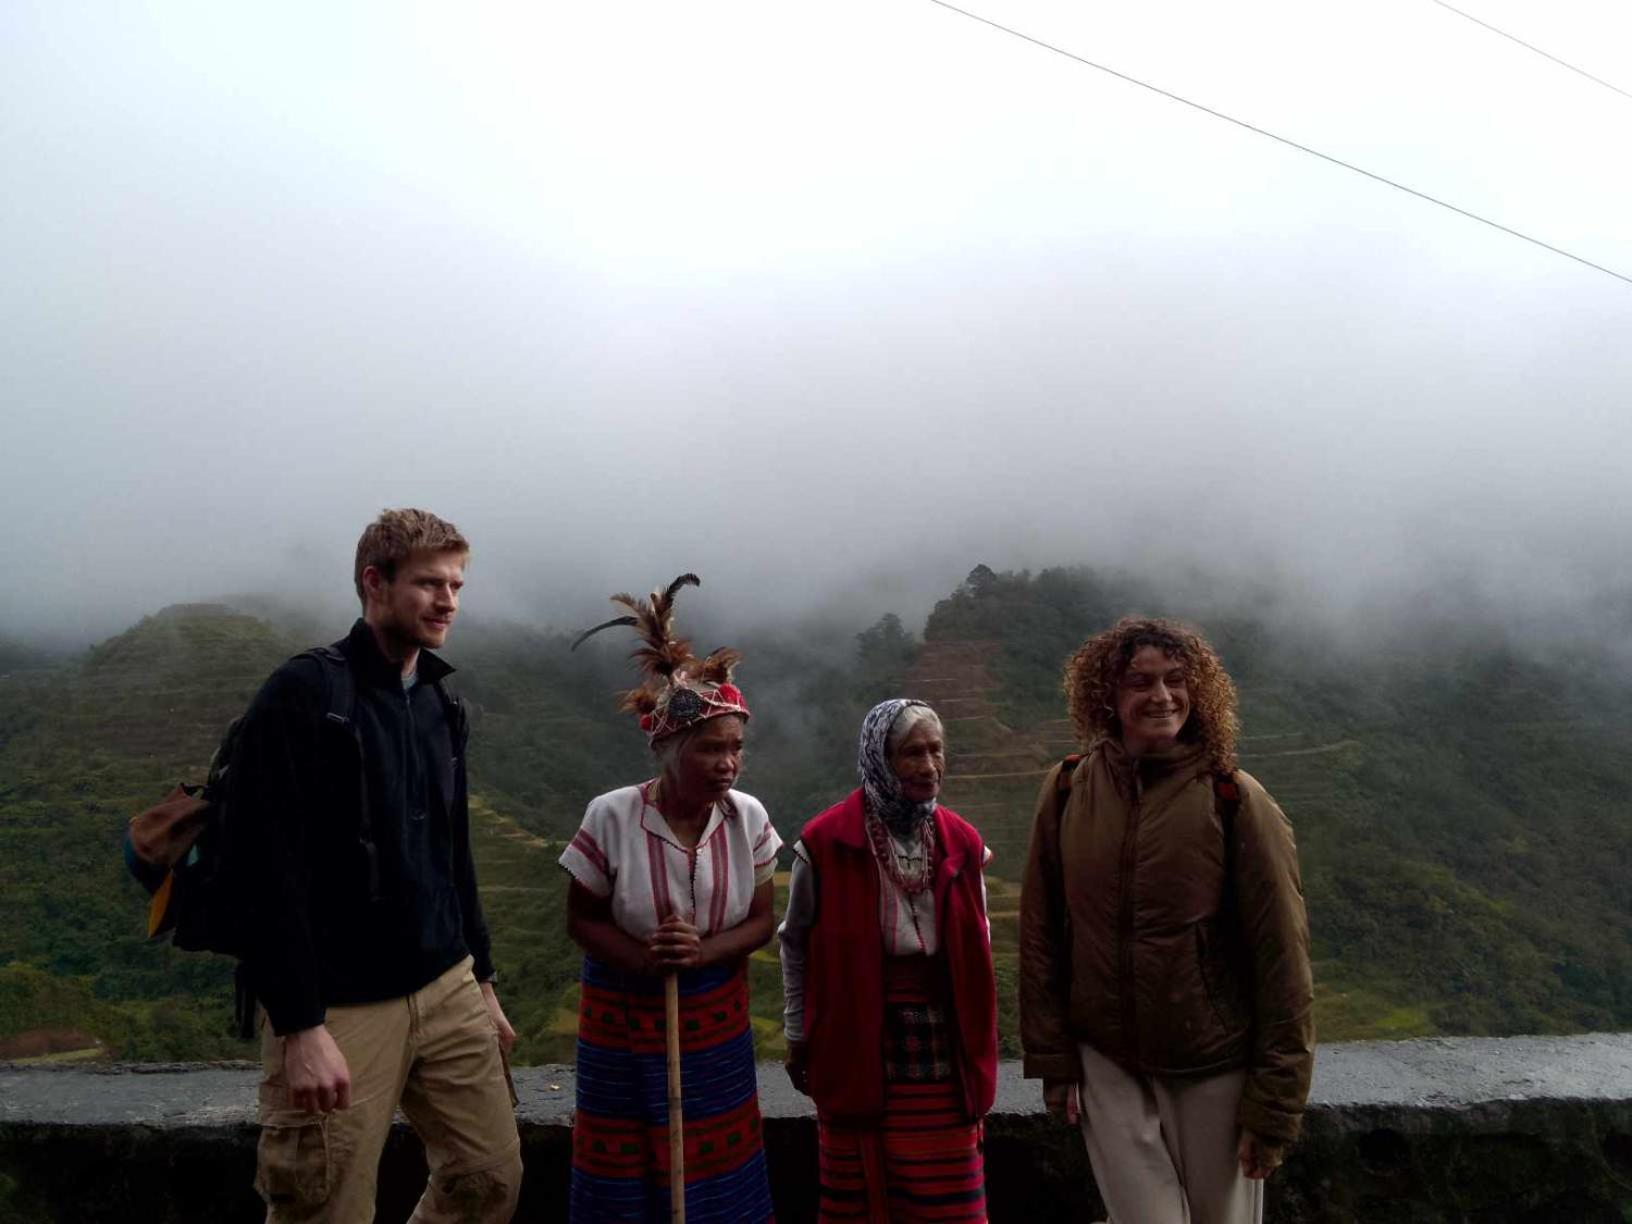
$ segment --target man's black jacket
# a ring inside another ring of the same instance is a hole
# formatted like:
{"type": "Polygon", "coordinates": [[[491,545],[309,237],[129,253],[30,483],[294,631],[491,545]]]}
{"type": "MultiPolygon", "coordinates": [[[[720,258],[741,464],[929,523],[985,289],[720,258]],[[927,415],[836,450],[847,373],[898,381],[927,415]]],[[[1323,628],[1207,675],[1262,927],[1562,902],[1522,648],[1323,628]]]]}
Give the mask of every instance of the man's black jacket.
{"type": "Polygon", "coordinates": [[[464,744],[436,684],[453,669],[426,651],[419,654],[416,683],[405,691],[399,668],[384,657],[368,627],[361,619],[336,647],[347,658],[356,694],[349,721],[329,716],[324,662],[309,653],[287,661],[262,686],[246,716],[230,776],[228,818],[243,857],[249,983],[279,1035],[323,1024],[326,1006],[373,1002],[412,994],[470,953],[478,980],[492,977],[490,942],[477,891],[470,847],[464,744]]]}

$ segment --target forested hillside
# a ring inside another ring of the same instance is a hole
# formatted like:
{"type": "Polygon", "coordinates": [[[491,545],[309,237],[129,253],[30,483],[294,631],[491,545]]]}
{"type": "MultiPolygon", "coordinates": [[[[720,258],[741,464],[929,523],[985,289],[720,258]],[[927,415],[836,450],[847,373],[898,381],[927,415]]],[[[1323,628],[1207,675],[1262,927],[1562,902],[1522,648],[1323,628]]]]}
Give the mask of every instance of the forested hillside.
{"type": "MultiPolygon", "coordinates": [[[[292,624],[273,624],[218,604],[168,607],[70,663],[53,666],[19,650],[28,667],[0,675],[0,884],[8,903],[8,920],[0,929],[0,1057],[113,1055],[133,1059],[244,1057],[251,1048],[229,1036],[230,962],[148,943],[142,934],[145,898],[121,865],[118,845],[126,820],[180,780],[201,780],[221,733],[279,661],[310,643],[292,624]]],[[[562,929],[565,878],[554,862],[593,794],[649,775],[651,758],[632,719],[617,712],[618,692],[632,680],[622,645],[606,642],[571,655],[568,637],[470,622],[460,625],[447,655],[460,667],[452,683],[472,708],[473,837],[510,1015],[521,1036],[522,1061],[570,1058],[575,1027],[577,955],[562,929]]],[[[744,643],[752,659],[744,677],[756,712],[752,760],[744,782],[778,811],[811,814],[850,786],[853,733],[867,704],[899,680],[908,644],[898,625],[891,640],[858,652],[855,634],[744,643]]],[[[774,1003],[780,980],[773,956],[761,955],[754,970],[766,1049],[780,1041],[774,1003]]]]}
{"type": "MultiPolygon", "coordinates": [[[[853,786],[854,731],[870,702],[901,691],[926,696],[946,717],[951,755],[946,800],[979,824],[995,848],[993,906],[1001,980],[1012,984],[1015,890],[1038,779],[1071,744],[1058,684],[1061,661],[1086,633],[1135,608],[1202,619],[1239,683],[1244,707],[1243,763],[1281,802],[1298,829],[1316,948],[1319,1020],[1323,1037],[1632,1028],[1632,686],[1608,659],[1578,645],[1522,649],[1485,630],[1399,631],[1386,647],[1351,648],[1279,612],[1207,614],[1143,581],[1080,569],[1001,575],[981,567],[933,611],[919,638],[892,616],[871,625],[751,631],[732,640],[747,656],[739,675],[755,712],[743,787],[762,798],[790,843],[805,819],[853,786]]],[[[148,944],[140,934],[144,897],[124,874],[117,847],[125,819],[181,777],[199,778],[221,731],[278,661],[309,643],[311,629],[218,606],[168,608],[68,663],[13,649],[0,673],[0,877],[9,915],[0,932],[0,1056],[115,1054],[124,1058],[243,1057],[249,1048],[227,1037],[228,965],[148,944]]],[[[571,1057],[577,957],[561,926],[564,880],[553,862],[590,796],[648,773],[645,744],[615,700],[631,678],[622,643],[600,639],[570,654],[566,636],[465,621],[447,650],[473,714],[473,838],[522,1062],[571,1057]]],[[[754,960],[755,1013],[763,1054],[779,1050],[777,964],[768,951],[754,960]]],[[[1013,999],[1004,998],[1005,1045],[1013,1046],[1013,999]]]]}
{"type": "MultiPolygon", "coordinates": [[[[1243,715],[1242,764],[1276,796],[1297,828],[1317,962],[1318,1011],[1323,1036],[1543,1032],[1628,1027],[1632,1018],[1632,684],[1606,653],[1570,640],[1521,649],[1490,628],[1444,622],[1415,631],[1403,624],[1386,649],[1349,647],[1285,617],[1208,617],[1205,626],[1240,688],[1243,715]]],[[[1091,626],[1104,626],[1129,609],[1193,618],[1192,606],[1170,602],[1148,585],[1075,569],[999,575],[982,568],[932,612],[924,633],[930,643],[993,640],[999,715],[1011,727],[1060,734],[1060,664],[1091,626]]]]}
{"type": "Polygon", "coordinates": [[[0,1050],[9,1038],[21,1054],[63,1043],[50,1036],[65,1029],[93,1038],[127,1058],[239,1057],[245,1048],[225,1035],[230,1007],[230,968],[215,958],[179,954],[144,940],[144,896],[125,875],[119,851],[124,822],[182,778],[200,780],[219,736],[274,665],[297,648],[274,627],[221,606],[192,605],[167,609],[64,666],[46,671],[18,671],[0,679],[0,883],[9,913],[0,930],[0,1050]]]}

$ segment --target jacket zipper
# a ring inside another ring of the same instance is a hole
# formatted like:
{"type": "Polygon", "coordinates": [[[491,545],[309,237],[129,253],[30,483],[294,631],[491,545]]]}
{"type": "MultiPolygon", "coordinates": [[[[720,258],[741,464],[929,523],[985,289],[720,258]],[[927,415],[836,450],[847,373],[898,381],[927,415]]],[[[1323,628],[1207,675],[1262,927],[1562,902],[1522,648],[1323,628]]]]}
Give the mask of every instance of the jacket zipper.
{"type": "Polygon", "coordinates": [[[405,714],[405,720],[400,748],[402,765],[401,770],[402,775],[401,792],[404,797],[407,819],[411,822],[424,817],[418,810],[417,803],[422,796],[417,795],[413,786],[413,772],[411,756],[417,749],[417,734],[412,706],[411,689],[402,689],[405,714]]]}
{"type": "Polygon", "coordinates": [[[1124,1049],[1135,1067],[1141,1065],[1136,1031],[1137,1011],[1135,994],[1133,941],[1135,900],[1133,886],[1137,849],[1137,830],[1142,808],[1142,779],[1136,765],[1133,782],[1133,799],[1124,833],[1120,862],[1119,955],[1121,1010],[1124,1049]]]}
{"type": "MultiPolygon", "coordinates": [[[[430,807],[429,801],[431,789],[441,787],[438,779],[433,777],[431,771],[435,767],[427,763],[436,758],[421,754],[412,702],[415,687],[403,690],[406,724],[403,752],[404,792],[408,821],[428,822],[430,807]],[[418,791],[411,785],[414,773],[410,760],[420,761],[418,791]]],[[[446,815],[448,883],[450,890],[457,891],[454,881],[455,874],[452,800],[449,796],[446,815]]],[[[457,738],[451,716],[447,716],[444,708],[451,743],[457,738]]],[[[434,826],[428,825],[427,835],[434,848],[434,826]]]]}

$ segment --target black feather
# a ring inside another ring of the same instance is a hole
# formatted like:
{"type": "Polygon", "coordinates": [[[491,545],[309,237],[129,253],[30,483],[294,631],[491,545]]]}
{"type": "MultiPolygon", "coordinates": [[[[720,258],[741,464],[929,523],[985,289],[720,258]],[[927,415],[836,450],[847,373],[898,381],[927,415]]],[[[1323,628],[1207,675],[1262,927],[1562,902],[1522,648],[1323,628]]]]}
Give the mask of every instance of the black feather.
{"type": "Polygon", "coordinates": [[[588,638],[601,631],[612,627],[634,625],[638,624],[638,619],[634,616],[623,616],[609,620],[590,629],[581,634],[572,644],[568,651],[574,651],[588,638]]]}
{"type": "Polygon", "coordinates": [[[663,599],[665,603],[672,601],[678,590],[687,585],[701,587],[700,579],[696,574],[687,572],[680,575],[672,581],[664,593],[663,599]]]}

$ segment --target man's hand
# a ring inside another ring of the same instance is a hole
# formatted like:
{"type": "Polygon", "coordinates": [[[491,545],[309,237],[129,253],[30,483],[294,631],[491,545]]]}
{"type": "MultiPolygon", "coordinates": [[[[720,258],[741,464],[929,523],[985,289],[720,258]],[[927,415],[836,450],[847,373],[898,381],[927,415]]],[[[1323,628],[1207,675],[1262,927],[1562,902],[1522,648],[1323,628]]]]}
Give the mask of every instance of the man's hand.
{"type": "Polygon", "coordinates": [[[496,989],[492,981],[484,981],[480,983],[481,993],[498,1036],[501,1050],[508,1057],[516,1039],[516,1035],[502,1008],[496,994],[496,989]]]}
{"type": "Polygon", "coordinates": [[[351,1102],[351,1079],[345,1058],[325,1025],[290,1033],[284,1038],[283,1057],[286,1088],[290,1108],[325,1113],[348,1108],[351,1102]]]}
{"type": "Polygon", "coordinates": [[[1075,1081],[1046,1081],[1043,1092],[1045,1106],[1048,1112],[1055,1120],[1077,1125],[1080,1118],[1080,1110],[1078,1086],[1075,1081]]]}
{"type": "Polygon", "coordinates": [[[789,1041],[784,1063],[785,1069],[794,1088],[802,1094],[809,1096],[808,1048],[805,1041],[789,1041]]]}
{"type": "Polygon", "coordinates": [[[701,937],[696,927],[677,916],[670,916],[657,927],[648,946],[648,957],[660,974],[701,965],[701,937]]]}
{"type": "Polygon", "coordinates": [[[1284,1157],[1284,1148],[1271,1144],[1249,1131],[1242,1130],[1238,1146],[1238,1159],[1244,1176],[1253,1180],[1264,1180],[1281,1164],[1284,1157]]]}

